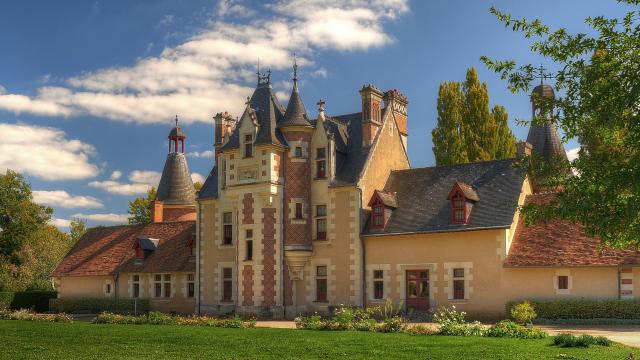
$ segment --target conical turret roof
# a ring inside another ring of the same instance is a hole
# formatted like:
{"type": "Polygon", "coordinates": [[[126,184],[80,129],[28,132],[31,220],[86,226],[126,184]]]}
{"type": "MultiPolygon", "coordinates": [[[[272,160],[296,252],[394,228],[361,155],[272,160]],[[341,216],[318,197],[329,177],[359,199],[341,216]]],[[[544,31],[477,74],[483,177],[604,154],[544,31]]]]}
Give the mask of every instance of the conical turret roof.
{"type": "Polygon", "coordinates": [[[177,152],[168,153],[165,163],[160,182],[157,191],[157,200],[161,200],[167,204],[173,204],[188,205],[195,204],[195,192],[193,183],[191,179],[185,154],[177,152]]]}
{"type": "Polygon", "coordinates": [[[294,63],[294,68],[293,87],[291,95],[285,113],[283,121],[278,125],[280,128],[290,126],[312,126],[308,119],[305,107],[298,90],[297,79],[297,64],[294,63]]]}

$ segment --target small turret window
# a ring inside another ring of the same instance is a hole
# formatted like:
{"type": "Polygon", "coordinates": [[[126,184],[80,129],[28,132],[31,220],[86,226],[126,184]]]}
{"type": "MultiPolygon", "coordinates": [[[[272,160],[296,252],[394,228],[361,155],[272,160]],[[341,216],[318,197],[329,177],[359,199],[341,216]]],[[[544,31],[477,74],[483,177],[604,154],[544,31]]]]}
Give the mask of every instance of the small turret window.
{"type": "Polygon", "coordinates": [[[326,177],[326,152],[325,148],[318,148],[316,154],[316,178],[320,178],[321,179],[326,177]]]}
{"type": "Polygon", "coordinates": [[[244,157],[252,157],[253,155],[253,136],[250,134],[248,134],[244,136],[244,157]]]}
{"type": "Polygon", "coordinates": [[[303,148],[300,146],[296,146],[294,150],[294,157],[297,158],[302,158],[303,156],[303,148]]]}

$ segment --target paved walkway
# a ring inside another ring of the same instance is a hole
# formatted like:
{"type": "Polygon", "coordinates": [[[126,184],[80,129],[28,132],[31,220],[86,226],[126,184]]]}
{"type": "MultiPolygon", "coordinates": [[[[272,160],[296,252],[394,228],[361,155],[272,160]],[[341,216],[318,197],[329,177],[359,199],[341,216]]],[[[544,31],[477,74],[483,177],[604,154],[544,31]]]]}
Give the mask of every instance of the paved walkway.
{"type": "MultiPolygon", "coordinates": [[[[604,336],[615,342],[621,343],[626,345],[640,348],[640,326],[634,325],[594,325],[590,326],[566,325],[543,325],[535,327],[547,332],[551,335],[555,335],[561,333],[569,333],[577,335],[584,334],[595,336],[604,336]]],[[[258,321],[255,326],[260,327],[295,329],[295,323],[291,321],[258,321]]]]}

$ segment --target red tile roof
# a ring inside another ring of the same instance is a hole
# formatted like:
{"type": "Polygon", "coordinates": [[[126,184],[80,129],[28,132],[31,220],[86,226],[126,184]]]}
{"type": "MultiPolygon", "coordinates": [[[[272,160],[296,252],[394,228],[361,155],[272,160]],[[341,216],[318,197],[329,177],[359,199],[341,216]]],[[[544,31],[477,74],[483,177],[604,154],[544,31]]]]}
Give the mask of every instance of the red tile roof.
{"type": "MultiPolygon", "coordinates": [[[[574,266],[603,266],[640,265],[640,251],[632,249],[614,249],[606,247],[601,247],[601,240],[585,234],[583,225],[572,223],[566,220],[552,220],[545,223],[538,223],[527,227],[521,219],[518,225],[509,253],[504,266],[519,267],[559,266],[565,267],[574,266]]],[[[526,203],[535,203],[540,204],[551,200],[555,194],[538,194],[526,196],[526,203]]]]}
{"type": "Polygon", "coordinates": [[[132,225],[94,228],[89,230],[68,253],[51,275],[55,277],[66,276],[88,276],[111,275],[121,272],[160,272],[195,271],[195,263],[188,244],[195,235],[195,221],[172,222],[156,223],[145,225],[132,225]],[[159,239],[158,249],[154,251],[139,265],[135,265],[135,253],[134,246],[139,237],[145,237],[159,239]]]}

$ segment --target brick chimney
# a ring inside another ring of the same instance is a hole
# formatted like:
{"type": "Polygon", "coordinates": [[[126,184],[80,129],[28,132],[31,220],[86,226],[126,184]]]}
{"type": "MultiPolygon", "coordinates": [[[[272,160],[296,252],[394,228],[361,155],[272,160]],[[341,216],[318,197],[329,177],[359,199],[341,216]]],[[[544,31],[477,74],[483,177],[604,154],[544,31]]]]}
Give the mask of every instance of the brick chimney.
{"type": "Polygon", "coordinates": [[[159,223],[163,222],[164,205],[163,201],[158,200],[154,200],[152,203],[150,217],[151,223],[159,223]]]}
{"type": "Polygon", "coordinates": [[[530,156],[531,156],[532,152],[532,145],[526,141],[522,141],[517,143],[517,157],[530,156]]]}
{"type": "Polygon", "coordinates": [[[407,138],[408,134],[407,129],[407,116],[408,100],[400,91],[396,89],[392,89],[384,93],[385,108],[391,109],[394,118],[398,127],[405,149],[407,149],[407,138]]]}
{"type": "Polygon", "coordinates": [[[381,109],[382,103],[382,93],[378,88],[370,84],[362,87],[360,91],[362,99],[362,131],[363,147],[367,147],[371,145],[382,123],[382,113],[381,109]]]}
{"type": "Polygon", "coordinates": [[[223,145],[226,141],[226,137],[231,135],[236,121],[227,111],[223,113],[219,113],[214,116],[214,144],[216,148],[223,145]]]}

